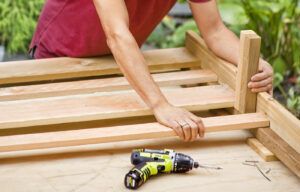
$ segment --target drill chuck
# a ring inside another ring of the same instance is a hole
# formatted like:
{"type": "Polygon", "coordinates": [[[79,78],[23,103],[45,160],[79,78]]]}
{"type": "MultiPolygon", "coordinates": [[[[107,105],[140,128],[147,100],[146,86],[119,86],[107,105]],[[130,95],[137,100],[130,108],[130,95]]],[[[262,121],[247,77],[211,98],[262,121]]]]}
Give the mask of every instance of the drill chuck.
{"type": "Polygon", "coordinates": [[[194,162],[193,166],[194,168],[198,168],[199,167],[199,163],[198,162],[194,162]]]}
{"type": "Polygon", "coordinates": [[[172,172],[177,173],[184,173],[189,171],[193,169],[193,168],[197,168],[199,167],[199,163],[194,161],[191,157],[181,153],[176,153],[175,156],[174,162],[174,166],[172,172]]]}

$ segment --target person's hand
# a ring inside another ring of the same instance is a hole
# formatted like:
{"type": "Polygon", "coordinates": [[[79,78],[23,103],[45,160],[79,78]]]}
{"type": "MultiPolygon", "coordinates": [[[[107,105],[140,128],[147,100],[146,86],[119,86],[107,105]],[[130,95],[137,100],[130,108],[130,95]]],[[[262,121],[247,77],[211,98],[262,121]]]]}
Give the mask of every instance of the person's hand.
{"type": "Polygon", "coordinates": [[[197,138],[198,134],[200,137],[204,137],[204,133],[205,131],[204,126],[200,117],[198,117],[186,110],[181,108],[175,107],[167,103],[164,103],[164,104],[157,106],[153,109],[154,114],[158,122],[168,127],[172,128],[175,132],[182,140],[187,141],[193,141],[197,138]]]}
{"type": "Polygon", "coordinates": [[[252,92],[256,92],[254,93],[261,92],[267,92],[272,95],[273,91],[273,71],[272,67],[269,63],[262,59],[260,59],[259,66],[259,72],[253,76],[252,76],[251,80],[248,84],[248,88],[250,88],[252,92]]]}

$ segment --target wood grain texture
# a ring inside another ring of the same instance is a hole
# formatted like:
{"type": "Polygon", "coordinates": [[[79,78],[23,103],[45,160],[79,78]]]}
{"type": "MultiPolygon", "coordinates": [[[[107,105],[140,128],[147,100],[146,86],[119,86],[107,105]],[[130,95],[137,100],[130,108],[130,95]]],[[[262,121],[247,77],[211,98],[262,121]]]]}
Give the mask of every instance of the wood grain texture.
{"type": "Polygon", "coordinates": [[[220,83],[224,83],[230,86],[231,88],[235,90],[236,86],[236,82],[237,68],[236,66],[226,61],[221,59],[214,54],[206,45],[204,41],[199,35],[194,32],[190,31],[188,31],[186,35],[185,45],[187,49],[199,59],[201,63],[202,68],[211,70],[217,74],[220,83]]]}
{"type": "Polygon", "coordinates": [[[260,51],[261,39],[255,32],[251,31],[242,31],[240,39],[240,53],[238,66],[238,70],[236,86],[235,108],[242,113],[251,112],[255,112],[256,108],[257,94],[252,92],[248,87],[248,83],[251,81],[251,77],[258,72],[258,68],[260,55],[260,51]]]}
{"type": "MultiPolygon", "coordinates": [[[[145,139],[159,138],[175,136],[175,134],[173,130],[158,123],[148,123],[146,124],[140,124],[117,126],[100,128],[53,132],[31,134],[0,137],[0,152],[36,149],[49,148],[72,146],[101,143],[121,141],[145,139]]],[[[254,114],[249,114],[225,116],[215,117],[203,118],[203,122],[206,128],[206,132],[211,132],[235,130],[256,128],[269,126],[269,121],[265,115],[258,113],[252,113],[254,114]]]]}
{"type": "MultiPolygon", "coordinates": [[[[21,86],[9,87],[0,88],[0,101],[18,100],[25,99],[38,98],[59,96],[68,95],[75,95],[79,94],[99,92],[121,90],[130,89],[131,87],[125,77],[116,77],[112,78],[108,78],[76,81],[67,82],[51,83],[32,85],[21,86]]],[[[168,86],[201,83],[216,82],[217,78],[216,74],[209,70],[190,70],[186,71],[152,74],[155,81],[161,86],[168,86]]]]}
{"type": "MultiPolygon", "coordinates": [[[[15,83],[40,81],[47,80],[53,80],[73,78],[95,76],[103,75],[120,73],[120,71],[112,56],[106,56],[99,58],[56,58],[36,60],[6,62],[0,62],[0,85],[15,83]]],[[[149,66],[150,70],[164,70],[178,68],[185,68],[199,66],[199,60],[184,48],[172,48],[168,49],[164,49],[145,51],[143,54],[149,66]]]]}
{"type": "Polygon", "coordinates": [[[193,142],[183,142],[176,137],[107,143],[95,145],[86,145],[74,147],[56,148],[3,153],[0,153],[0,179],[1,191],[6,192],[64,192],[68,191],[81,192],[128,192],[123,183],[124,175],[133,167],[130,163],[130,156],[132,149],[140,148],[159,149],[173,149],[179,152],[190,156],[201,164],[213,166],[221,166],[223,170],[199,169],[195,169],[186,174],[175,174],[161,175],[153,177],[137,191],[148,192],[197,192],[201,191],[214,192],[226,191],[235,192],[299,192],[300,180],[279,161],[271,162],[266,162],[260,161],[260,157],[252,151],[250,147],[246,145],[245,141],[249,135],[246,131],[238,131],[229,131],[207,134],[205,138],[199,141],[193,142]],[[272,182],[266,181],[255,167],[248,166],[241,164],[246,160],[258,160],[260,168],[264,171],[271,169],[271,172],[267,175],[271,178],[272,182]]]}
{"type": "Polygon", "coordinates": [[[254,138],[248,138],[247,140],[247,144],[263,158],[261,159],[263,159],[267,162],[273,161],[277,161],[278,160],[274,154],[261,143],[258,139],[254,138]]]}
{"type": "Polygon", "coordinates": [[[268,94],[266,93],[259,93],[258,96],[257,110],[260,112],[264,112],[265,113],[269,116],[271,124],[270,123],[270,128],[286,142],[292,147],[299,153],[300,153],[300,120],[298,119],[286,109],[277,101],[268,94]]]}
{"type": "MultiPolygon", "coordinates": [[[[57,124],[64,123],[88,121],[104,119],[111,119],[115,118],[139,116],[152,115],[151,111],[134,91],[127,91],[129,92],[117,93],[111,93],[106,95],[92,94],[73,96],[58,97],[38,99],[0,102],[0,111],[6,111],[0,117],[0,129],[23,127],[41,125],[57,124]]],[[[228,86],[222,85],[214,85],[210,86],[205,86],[190,88],[177,88],[163,91],[169,102],[176,106],[185,108],[192,111],[232,107],[234,102],[234,93],[228,86]]]]}
{"type": "Polygon", "coordinates": [[[294,149],[286,142],[273,131],[271,129],[267,128],[263,128],[261,129],[259,128],[256,133],[256,136],[264,146],[265,146],[276,155],[276,157],[280,160],[295,174],[300,178],[300,153],[298,152],[294,149]]]}

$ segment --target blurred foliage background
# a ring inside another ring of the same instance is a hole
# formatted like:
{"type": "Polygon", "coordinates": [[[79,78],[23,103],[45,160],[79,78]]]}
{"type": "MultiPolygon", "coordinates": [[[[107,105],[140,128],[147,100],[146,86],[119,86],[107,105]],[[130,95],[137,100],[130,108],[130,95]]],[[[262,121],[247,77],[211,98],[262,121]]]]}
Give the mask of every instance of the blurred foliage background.
{"type": "Polygon", "coordinates": [[[0,3],[0,45],[5,45],[7,52],[12,53],[26,53],[28,50],[29,44],[31,40],[36,24],[41,9],[45,1],[46,0],[1,0],[0,3]]]}
{"type": "MultiPolygon", "coordinates": [[[[228,27],[238,35],[241,30],[246,29],[251,29],[257,32],[262,38],[262,56],[273,66],[275,73],[274,86],[275,84],[275,97],[285,105],[291,111],[300,118],[300,0],[274,0],[270,1],[260,0],[218,0],[219,7],[223,20],[228,27]]],[[[0,45],[4,45],[8,54],[23,53],[27,53],[28,47],[34,31],[39,14],[45,0],[0,0],[0,45]]],[[[184,45],[185,32],[188,30],[198,31],[196,25],[191,16],[185,16],[178,18],[170,16],[165,17],[161,23],[147,40],[147,44],[153,47],[158,48],[178,47],[184,45]]],[[[177,0],[181,3],[186,3],[186,0],[177,0]]]]}

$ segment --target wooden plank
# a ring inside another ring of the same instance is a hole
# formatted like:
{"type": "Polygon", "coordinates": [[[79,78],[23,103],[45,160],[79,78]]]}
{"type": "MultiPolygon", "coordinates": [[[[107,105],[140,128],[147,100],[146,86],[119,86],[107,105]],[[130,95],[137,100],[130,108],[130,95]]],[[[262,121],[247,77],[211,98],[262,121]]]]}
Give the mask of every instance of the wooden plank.
{"type": "Polygon", "coordinates": [[[294,149],[286,142],[273,131],[271,129],[267,128],[263,128],[263,129],[259,128],[256,133],[256,136],[264,146],[268,147],[268,149],[274,153],[278,159],[284,163],[290,170],[300,178],[300,153],[299,153],[294,149]]]}
{"type": "MultiPolygon", "coordinates": [[[[111,93],[106,95],[92,94],[73,96],[58,97],[38,99],[0,102],[0,111],[6,111],[0,117],[0,129],[23,127],[40,125],[44,125],[64,123],[88,121],[104,119],[151,115],[151,111],[134,91],[128,91],[130,92],[116,93],[111,93]]],[[[163,91],[169,102],[176,106],[185,108],[193,111],[232,107],[234,102],[234,93],[227,85],[213,85],[211,86],[205,86],[190,88],[178,88],[163,91]]]]}
{"type": "Polygon", "coordinates": [[[219,82],[222,83],[228,84],[231,88],[235,90],[236,83],[237,67],[234,65],[218,57],[211,51],[209,49],[206,45],[204,41],[199,35],[192,31],[188,31],[186,35],[185,45],[187,49],[199,59],[201,63],[202,68],[205,69],[209,69],[216,73],[218,77],[219,82]]]}
{"type": "Polygon", "coordinates": [[[268,94],[266,93],[259,93],[258,96],[257,110],[265,113],[269,116],[270,120],[271,123],[270,128],[299,153],[300,153],[300,120],[298,119],[292,114],[287,110],[278,102],[268,94]]]}
{"type": "MultiPolygon", "coordinates": [[[[117,77],[113,78],[109,78],[77,81],[54,83],[40,84],[34,85],[20,86],[0,88],[0,101],[4,101],[26,99],[48,97],[89,93],[120,90],[130,89],[131,87],[127,80],[123,77],[117,77]]],[[[218,80],[216,74],[209,70],[190,70],[188,71],[172,72],[168,73],[154,74],[152,75],[155,81],[161,86],[180,85],[200,83],[215,82],[218,80]]]]}
{"type": "Polygon", "coordinates": [[[252,92],[248,87],[248,82],[250,82],[252,76],[258,72],[258,67],[260,55],[260,51],[261,39],[255,32],[251,31],[242,31],[240,39],[240,53],[238,66],[238,70],[236,87],[236,91],[235,108],[242,113],[251,112],[256,112],[256,102],[257,94],[252,92]]]}
{"type": "MultiPolygon", "coordinates": [[[[36,149],[51,148],[82,145],[121,141],[147,139],[169,137],[176,136],[173,130],[158,123],[148,123],[146,124],[140,124],[117,126],[100,128],[66,131],[42,133],[31,134],[0,137],[0,152],[36,149]]],[[[235,130],[256,128],[260,127],[269,126],[269,122],[265,115],[261,113],[255,113],[251,114],[234,115],[215,117],[203,118],[203,122],[206,128],[206,132],[211,132],[235,130]]]]}
{"type": "MultiPolygon", "coordinates": [[[[0,62],[0,85],[15,83],[40,81],[47,80],[53,80],[82,77],[96,76],[103,75],[120,73],[120,70],[111,55],[99,58],[58,58],[35,60],[22,61],[4,62],[0,62]]],[[[186,68],[199,66],[199,60],[184,48],[173,48],[169,49],[164,49],[145,51],[144,54],[146,60],[151,70],[164,70],[178,68],[186,68]]]]}
{"type": "MultiPolygon", "coordinates": [[[[148,116],[130,117],[113,119],[108,119],[91,121],[77,122],[71,123],[55,124],[39,126],[27,127],[8,129],[1,129],[0,132],[0,137],[4,136],[15,135],[16,135],[45,132],[62,131],[70,130],[83,129],[91,128],[104,127],[121,126],[119,125],[137,124],[155,122],[157,121],[153,115],[146,115],[148,116]]],[[[210,111],[206,110],[207,111],[198,111],[193,113],[196,115],[202,117],[202,118],[207,117],[215,116],[210,111]]],[[[217,110],[226,110],[224,109],[214,109],[217,110]]],[[[232,115],[228,113],[227,113],[226,115],[232,115]]]]}
{"type": "Polygon", "coordinates": [[[255,138],[248,138],[247,140],[247,144],[256,152],[267,162],[273,161],[277,161],[278,160],[274,154],[268,149],[258,140],[255,138]]]}

